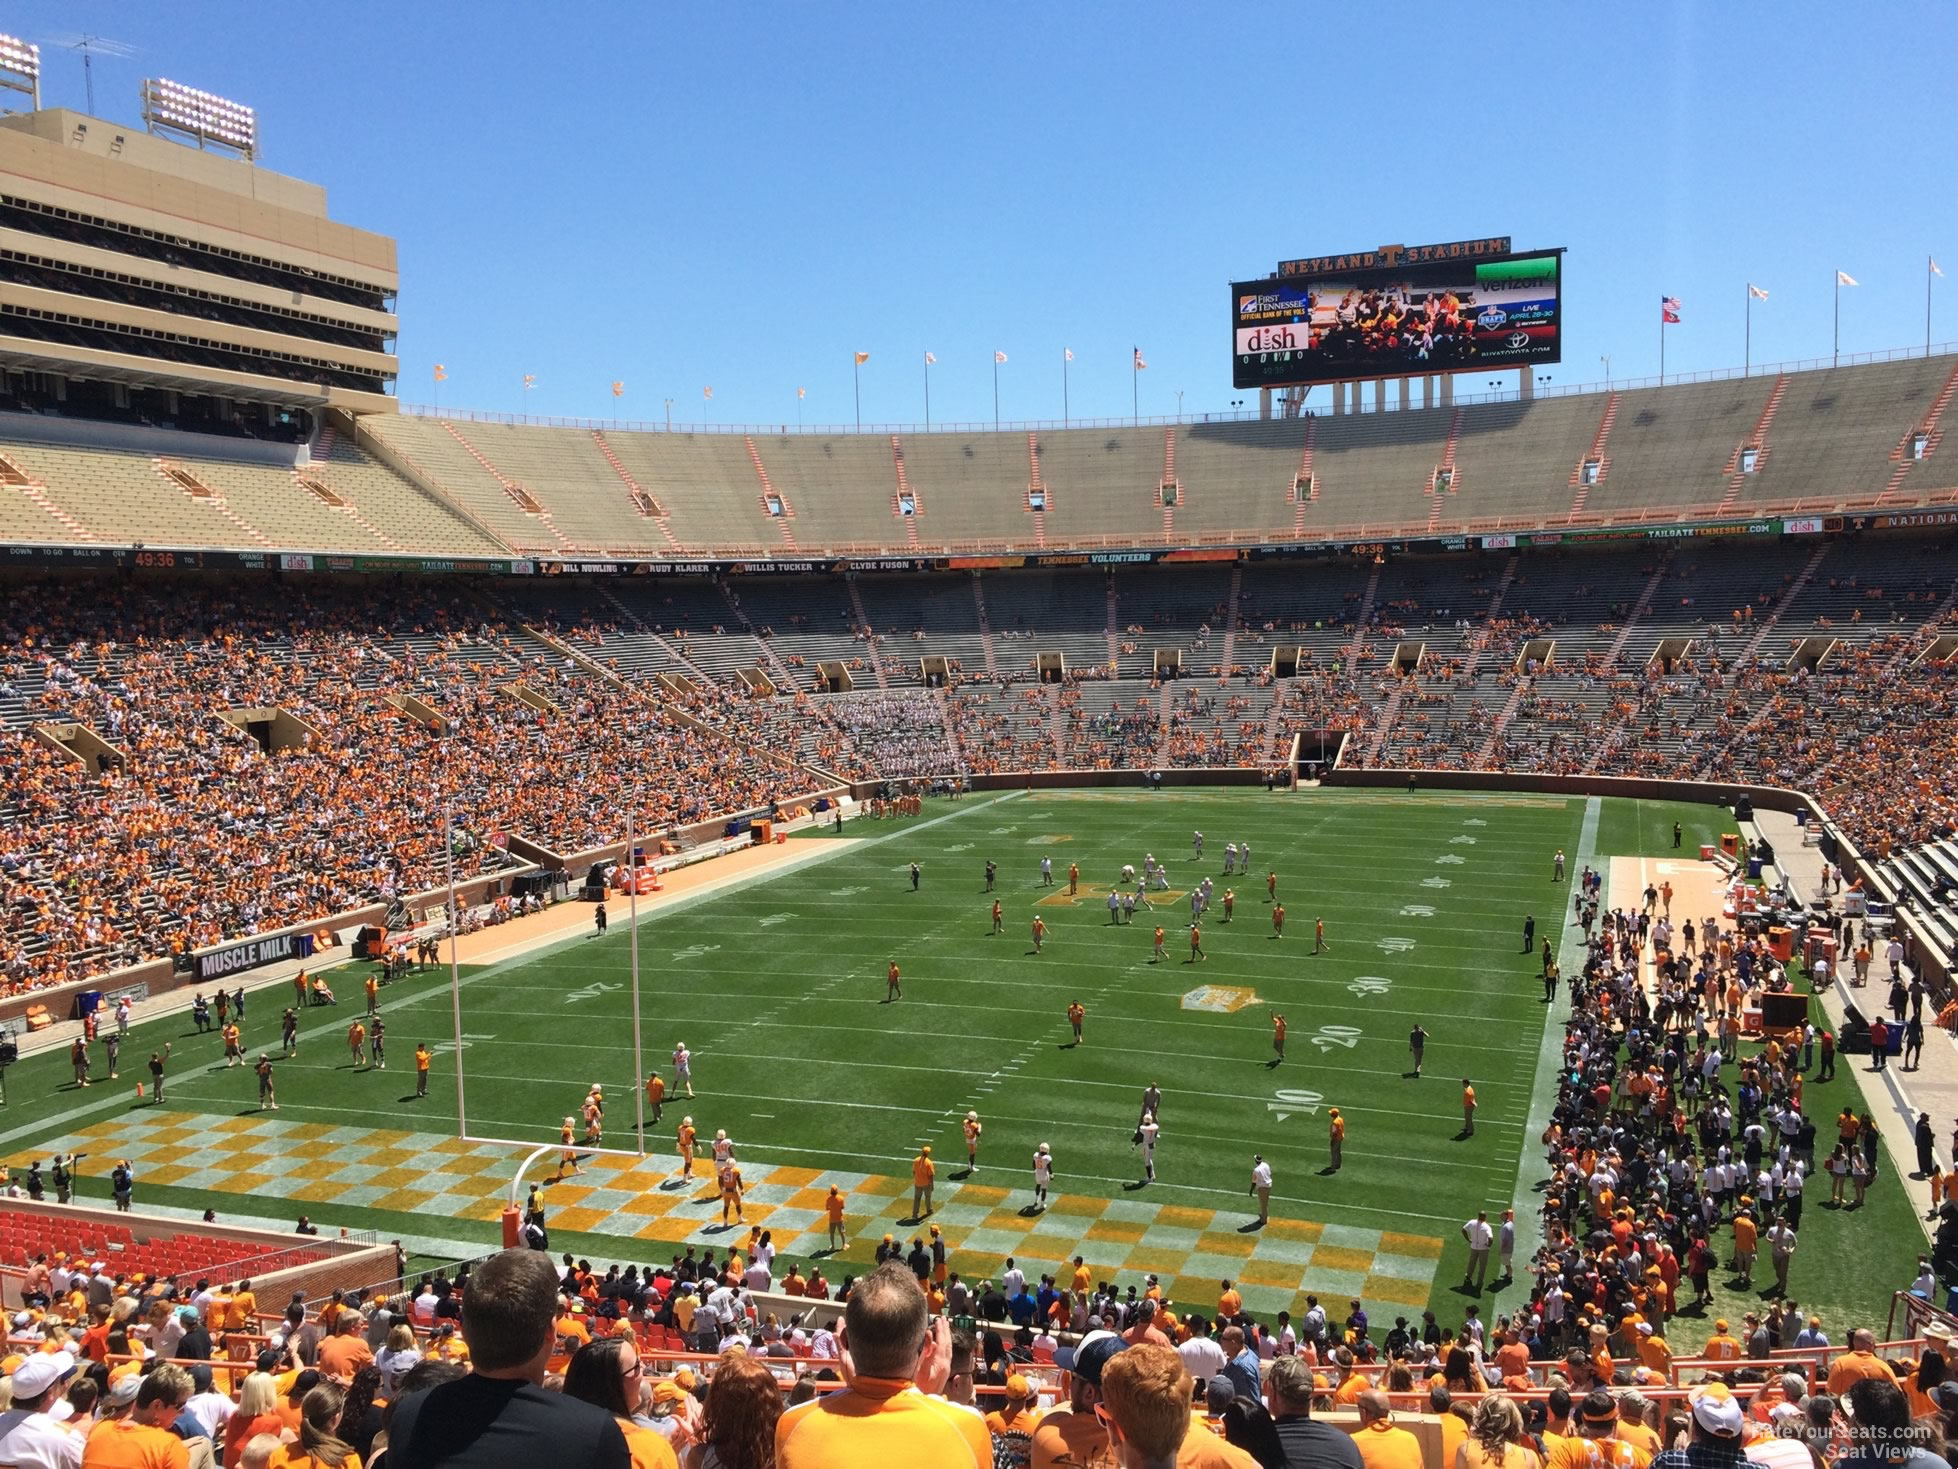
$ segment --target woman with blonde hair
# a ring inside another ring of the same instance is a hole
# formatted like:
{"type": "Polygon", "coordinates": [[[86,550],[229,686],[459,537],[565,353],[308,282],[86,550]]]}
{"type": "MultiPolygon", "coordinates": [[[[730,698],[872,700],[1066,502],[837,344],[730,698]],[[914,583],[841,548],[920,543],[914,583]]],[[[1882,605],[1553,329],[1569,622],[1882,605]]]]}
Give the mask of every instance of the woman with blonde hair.
{"type": "Polygon", "coordinates": [[[774,1469],[776,1423],[783,1410],[783,1395],[779,1384],[765,1362],[741,1353],[722,1355],[709,1381],[699,1440],[688,1449],[683,1469],[774,1469]]]}
{"type": "Polygon", "coordinates": [[[1458,1450],[1452,1469],[1542,1469],[1542,1459],[1524,1440],[1524,1422],[1520,1411],[1513,1400],[1504,1394],[1497,1393],[1484,1396],[1476,1403],[1468,1437],[1458,1450]]]}
{"type": "Polygon", "coordinates": [[[278,1399],[276,1379],[268,1373],[254,1371],[243,1380],[236,1409],[225,1422],[222,1447],[223,1469],[239,1469],[246,1446],[255,1434],[279,1435],[281,1424],[277,1411],[278,1399]]]}

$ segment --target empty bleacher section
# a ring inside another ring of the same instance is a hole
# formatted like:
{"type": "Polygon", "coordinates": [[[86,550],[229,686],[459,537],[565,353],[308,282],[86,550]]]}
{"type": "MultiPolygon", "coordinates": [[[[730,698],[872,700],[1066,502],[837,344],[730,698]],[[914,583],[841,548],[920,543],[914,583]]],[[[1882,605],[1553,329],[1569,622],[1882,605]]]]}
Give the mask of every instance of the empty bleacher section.
{"type": "Polygon", "coordinates": [[[370,554],[503,555],[504,548],[444,505],[363,454],[343,438],[329,443],[326,457],[294,466],[225,454],[223,440],[159,433],[148,436],[151,449],[9,436],[0,424],[0,535],[25,543],[130,544],[193,549],[283,550],[370,554]]]}
{"type": "Polygon", "coordinates": [[[1041,478],[1051,498],[1045,516],[1045,534],[1048,542],[1121,544],[1160,538],[1166,527],[1161,488],[1164,478],[1166,429],[1156,426],[1042,431],[1037,437],[1041,478]]]}
{"type": "Polygon", "coordinates": [[[1294,514],[1293,487],[1300,474],[1307,432],[1317,433],[1319,420],[1282,419],[1252,422],[1230,422],[1182,425],[1176,431],[1175,467],[1184,492],[1176,508],[1176,529],[1198,536],[1256,529],[1268,530],[1292,525],[1294,514]]]}
{"type": "Polygon", "coordinates": [[[23,542],[454,555],[803,557],[830,550],[865,554],[1356,538],[1958,503],[1958,460],[1943,450],[1943,420],[1958,389],[1958,359],[1945,355],[1700,382],[1409,410],[1281,419],[1027,431],[828,434],[658,432],[397,415],[328,415],[312,460],[293,471],[207,436],[150,428],[141,446],[108,447],[74,419],[69,442],[45,415],[8,415],[34,429],[0,437],[0,536],[23,542]]]}
{"type": "Polygon", "coordinates": [[[898,493],[891,439],[887,436],[849,435],[833,437],[782,436],[756,439],[756,448],[774,486],[785,493],[796,512],[795,534],[799,545],[839,548],[850,547],[870,551],[906,547],[908,522],[922,536],[929,532],[928,516],[935,505],[913,491],[915,516],[900,516],[897,507],[898,493]]]}
{"type": "Polygon", "coordinates": [[[1776,385],[1772,377],[1749,378],[1638,390],[1623,394],[1611,436],[1609,476],[1589,495],[1588,511],[1609,516],[1700,508],[1710,513],[1724,499],[1737,452],[1755,431],[1776,385]]]}

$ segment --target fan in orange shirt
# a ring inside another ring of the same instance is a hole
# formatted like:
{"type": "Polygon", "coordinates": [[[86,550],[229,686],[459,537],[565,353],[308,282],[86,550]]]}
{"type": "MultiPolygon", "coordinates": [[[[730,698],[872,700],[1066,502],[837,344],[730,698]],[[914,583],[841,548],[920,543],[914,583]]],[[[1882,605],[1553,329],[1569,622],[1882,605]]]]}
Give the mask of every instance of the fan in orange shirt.
{"type": "Polygon", "coordinates": [[[351,1024],[347,1033],[347,1037],[355,1068],[363,1067],[365,1060],[366,1026],[358,1019],[351,1024]]]}
{"type": "Polygon", "coordinates": [[[1046,932],[1046,926],[1042,918],[1036,917],[1033,921],[1031,927],[1031,934],[1033,945],[1033,950],[1036,955],[1041,952],[1046,932]]]}
{"type": "Polygon", "coordinates": [[[1275,1064],[1284,1060],[1287,1029],[1286,1017],[1280,1013],[1274,1013],[1272,1018],[1273,1030],[1273,1046],[1276,1056],[1275,1064]]]}
{"type": "Polygon", "coordinates": [[[1272,910],[1272,920],[1274,931],[1274,937],[1282,937],[1285,912],[1282,903],[1277,903],[1272,910]]]}
{"type": "Polygon", "coordinates": [[[1077,999],[1069,1004],[1066,1012],[1073,1036],[1073,1044],[1078,1047],[1083,1041],[1082,1029],[1086,1011],[1077,999]]]}

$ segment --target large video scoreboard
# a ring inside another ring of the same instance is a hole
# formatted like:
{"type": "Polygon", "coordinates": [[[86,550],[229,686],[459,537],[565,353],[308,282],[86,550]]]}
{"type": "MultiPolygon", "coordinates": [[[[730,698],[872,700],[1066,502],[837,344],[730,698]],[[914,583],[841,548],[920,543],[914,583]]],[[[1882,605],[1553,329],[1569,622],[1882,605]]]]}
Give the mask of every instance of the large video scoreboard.
{"type": "Polygon", "coordinates": [[[1274,276],[1231,285],[1234,342],[1233,381],[1236,388],[1259,388],[1523,366],[1560,361],[1562,249],[1515,253],[1506,238],[1417,247],[1388,246],[1375,251],[1284,262],[1274,276]]]}

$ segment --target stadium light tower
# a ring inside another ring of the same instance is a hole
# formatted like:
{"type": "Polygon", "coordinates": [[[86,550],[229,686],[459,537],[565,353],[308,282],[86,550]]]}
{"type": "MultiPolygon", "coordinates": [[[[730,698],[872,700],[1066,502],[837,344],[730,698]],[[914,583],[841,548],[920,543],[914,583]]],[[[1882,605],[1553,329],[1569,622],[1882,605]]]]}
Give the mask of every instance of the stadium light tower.
{"type": "Polygon", "coordinates": [[[235,101],[164,79],[145,79],[141,85],[142,114],[147,130],[154,135],[175,135],[194,140],[200,149],[213,145],[233,150],[248,161],[256,161],[258,139],[255,110],[235,101]]]}
{"type": "Polygon", "coordinates": [[[38,46],[9,35],[0,34],[0,89],[20,93],[29,97],[32,110],[40,111],[40,54],[38,46]]]}

